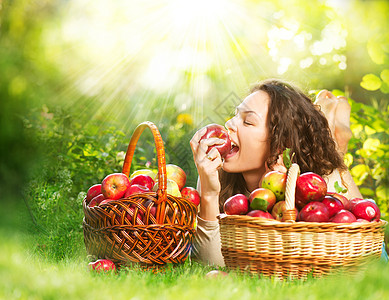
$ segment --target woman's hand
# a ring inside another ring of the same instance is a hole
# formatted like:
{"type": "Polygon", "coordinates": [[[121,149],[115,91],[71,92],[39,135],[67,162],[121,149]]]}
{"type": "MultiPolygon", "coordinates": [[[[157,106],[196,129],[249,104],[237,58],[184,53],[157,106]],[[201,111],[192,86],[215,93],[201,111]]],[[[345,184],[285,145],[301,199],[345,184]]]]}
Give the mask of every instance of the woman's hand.
{"type": "Polygon", "coordinates": [[[201,184],[200,186],[201,190],[199,191],[202,197],[205,196],[218,196],[221,188],[219,180],[218,170],[222,165],[222,159],[217,149],[213,148],[207,153],[208,147],[218,144],[222,144],[225,142],[223,139],[213,138],[204,139],[200,140],[202,136],[207,132],[205,127],[195,133],[193,137],[190,142],[190,144],[193,154],[194,161],[199,175],[201,184]]]}

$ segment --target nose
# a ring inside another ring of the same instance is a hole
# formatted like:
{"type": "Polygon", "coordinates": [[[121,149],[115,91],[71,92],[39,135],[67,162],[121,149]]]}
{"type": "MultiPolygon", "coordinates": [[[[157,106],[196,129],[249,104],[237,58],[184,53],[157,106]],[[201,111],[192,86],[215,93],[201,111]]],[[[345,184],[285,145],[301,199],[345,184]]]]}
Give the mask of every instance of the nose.
{"type": "Polygon", "coordinates": [[[225,127],[226,127],[228,131],[236,132],[236,122],[235,117],[234,117],[230,119],[225,123],[225,127]]]}

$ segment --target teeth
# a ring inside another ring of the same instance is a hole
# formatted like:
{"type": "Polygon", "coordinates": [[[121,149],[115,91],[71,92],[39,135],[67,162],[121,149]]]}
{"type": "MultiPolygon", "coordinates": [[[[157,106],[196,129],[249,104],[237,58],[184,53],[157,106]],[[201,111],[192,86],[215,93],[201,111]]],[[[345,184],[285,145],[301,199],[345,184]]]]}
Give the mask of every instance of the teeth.
{"type": "Polygon", "coordinates": [[[231,142],[232,147],[233,146],[238,146],[233,142],[231,142]]]}

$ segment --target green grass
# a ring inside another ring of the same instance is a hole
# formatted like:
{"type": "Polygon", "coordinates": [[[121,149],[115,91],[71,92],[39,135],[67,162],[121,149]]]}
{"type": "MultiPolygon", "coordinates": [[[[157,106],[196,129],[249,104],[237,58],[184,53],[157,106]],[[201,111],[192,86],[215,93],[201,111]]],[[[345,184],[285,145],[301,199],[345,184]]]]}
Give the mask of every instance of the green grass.
{"type": "Polygon", "coordinates": [[[72,257],[56,261],[36,250],[36,237],[20,233],[11,235],[3,229],[0,233],[0,299],[224,299],[341,299],[389,299],[389,271],[388,266],[381,264],[372,264],[366,271],[362,271],[353,276],[339,274],[319,279],[309,279],[304,282],[300,281],[286,282],[241,275],[230,271],[228,277],[206,279],[205,274],[214,268],[203,266],[194,262],[187,262],[181,266],[173,268],[169,268],[164,272],[155,274],[150,271],[144,271],[136,269],[123,269],[115,274],[100,274],[89,272],[87,267],[88,261],[81,244],[79,254],[72,257]]]}

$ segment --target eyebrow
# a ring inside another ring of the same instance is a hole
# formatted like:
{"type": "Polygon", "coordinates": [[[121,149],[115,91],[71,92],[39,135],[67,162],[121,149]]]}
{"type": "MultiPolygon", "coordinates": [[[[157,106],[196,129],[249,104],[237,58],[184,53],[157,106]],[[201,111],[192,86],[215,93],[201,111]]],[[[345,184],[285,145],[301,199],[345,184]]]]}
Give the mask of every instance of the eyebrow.
{"type": "Polygon", "coordinates": [[[258,116],[258,115],[255,111],[249,110],[242,110],[241,108],[237,107],[236,108],[236,112],[244,113],[247,114],[252,113],[258,116]]]}

